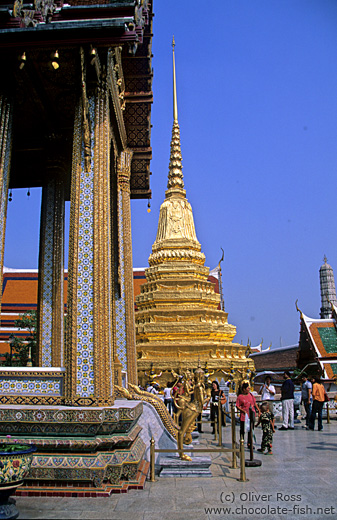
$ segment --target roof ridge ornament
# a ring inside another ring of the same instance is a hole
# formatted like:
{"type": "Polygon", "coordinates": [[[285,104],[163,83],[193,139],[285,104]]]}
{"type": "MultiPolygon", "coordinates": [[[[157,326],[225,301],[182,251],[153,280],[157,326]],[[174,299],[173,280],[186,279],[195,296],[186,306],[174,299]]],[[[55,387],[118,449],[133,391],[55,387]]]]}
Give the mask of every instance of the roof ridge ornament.
{"type": "Polygon", "coordinates": [[[297,312],[299,312],[302,319],[303,314],[301,310],[299,309],[298,304],[298,299],[296,299],[295,304],[297,312]]]}

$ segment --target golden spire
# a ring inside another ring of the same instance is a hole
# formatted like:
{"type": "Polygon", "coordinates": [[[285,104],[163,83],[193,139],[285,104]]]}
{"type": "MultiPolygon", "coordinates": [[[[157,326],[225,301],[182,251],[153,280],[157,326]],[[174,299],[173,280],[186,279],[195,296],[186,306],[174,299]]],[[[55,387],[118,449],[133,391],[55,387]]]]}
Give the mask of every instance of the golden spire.
{"type": "Polygon", "coordinates": [[[172,40],[173,58],[173,119],[178,122],[178,118],[177,99],[176,82],[176,78],[175,59],[175,55],[174,50],[175,44],[174,35],[172,40]]]}
{"type": "Polygon", "coordinates": [[[184,188],[182,169],[182,161],[179,126],[178,119],[176,85],[175,58],[174,52],[175,42],[173,37],[172,45],[173,49],[173,122],[167,190],[165,193],[165,200],[161,206],[160,211],[157,234],[149,260],[150,267],[152,265],[174,260],[193,263],[204,266],[205,257],[201,250],[201,246],[197,239],[195,229],[192,209],[186,197],[186,192],[184,188]]]}
{"type": "Polygon", "coordinates": [[[181,194],[184,198],[186,194],[184,187],[182,169],[182,161],[180,137],[180,133],[178,121],[177,96],[176,85],[175,53],[174,51],[175,45],[175,41],[173,36],[172,44],[173,54],[173,122],[170,157],[168,180],[166,198],[172,196],[172,194],[181,194]]]}

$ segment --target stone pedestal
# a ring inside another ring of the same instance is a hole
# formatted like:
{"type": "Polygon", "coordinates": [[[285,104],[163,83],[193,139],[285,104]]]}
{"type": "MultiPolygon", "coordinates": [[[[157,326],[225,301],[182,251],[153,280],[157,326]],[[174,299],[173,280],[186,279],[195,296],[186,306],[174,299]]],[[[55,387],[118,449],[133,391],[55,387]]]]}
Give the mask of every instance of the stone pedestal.
{"type": "Polygon", "coordinates": [[[192,461],[186,461],[182,460],[178,457],[161,457],[160,463],[162,468],[159,474],[160,477],[212,477],[212,474],[210,470],[211,461],[211,457],[193,457],[192,461]]]}

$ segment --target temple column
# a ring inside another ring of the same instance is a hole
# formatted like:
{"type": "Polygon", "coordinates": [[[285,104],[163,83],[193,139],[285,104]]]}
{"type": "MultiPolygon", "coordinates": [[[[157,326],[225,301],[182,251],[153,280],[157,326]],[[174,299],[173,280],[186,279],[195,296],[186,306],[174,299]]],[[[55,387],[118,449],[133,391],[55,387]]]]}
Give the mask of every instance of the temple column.
{"type": "Polygon", "coordinates": [[[38,366],[45,367],[59,367],[64,365],[64,300],[63,295],[64,279],[64,183],[60,178],[54,178],[43,188],[42,197],[40,235],[39,268],[38,313],[38,366]]]}
{"type": "Polygon", "coordinates": [[[111,264],[111,222],[110,199],[110,155],[111,129],[109,119],[109,108],[108,89],[105,80],[87,98],[84,61],[82,52],[82,98],[78,106],[75,118],[73,148],[73,159],[71,191],[70,227],[68,274],[68,310],[66,344],[66,357],[65,404],[81,406],[108,406],[113,404],[113,380],[114,370],[113,359],[112,304],[113,298],[111,264]]]}
{"type": "Polygon", "coordinates": [[[119,254],[120,276],[122,308],[124,308],[123,319],[120,319],[117,324],[117,348],[118,356],[123,366],[127,373],[129,383],[137,384],[137,367],[136,348],[135,327],[134,304],[133,276],[132,253],[131,222],[130,187],[131,165],[132,155],[132,151],[125,151],[120,154],[117,163],[118,208],[119,232],[119,254]],[[120,354],[123,349],[123,355],[120,354]]]}
{"type": "MultiPolygon", "coordinates": [[[[12,142],[12,106],[6,97],[0,94],[0,287],[2,287],[5,239],[6,226],[8,191],[10,172],[11,146],[12,142]]],[[[0,301],[0,308],[2,292],[1,290],[0,301]]]]}

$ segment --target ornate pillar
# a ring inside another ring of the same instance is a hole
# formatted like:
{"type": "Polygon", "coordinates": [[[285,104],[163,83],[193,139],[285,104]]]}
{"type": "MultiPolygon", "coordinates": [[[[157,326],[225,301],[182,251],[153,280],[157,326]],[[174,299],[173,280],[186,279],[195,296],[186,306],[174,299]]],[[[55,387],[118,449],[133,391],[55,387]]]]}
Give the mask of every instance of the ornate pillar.
{"type": "Polygon", "coordinates": [[[108,406],[113,404],[113,377],[114,373],[113,358],[112,313],[111,234],[110,189],[110,154],[111,132],[109,113],[108,90],[105,79],[87,98],[84,60],[82,52],[82,98],[76,112],[74,129],[70,219],[69,259],[68,266],[68,310],[66,344],[66,360],[67,371],[65,385],[65,404],[81,406],[108,406]]]}
{"type": "Polygon", "coordinates": [[[120,298],[115,302],[117,319],[116,321],[117,335],[116,346],[118,357],[124,369],[127,373],[128,381],[137,385],[137,370],[135,328],[134,305],[133,276],[132,253],[131,224],[130,189],[130,183],[132,151],[125,151],[120,154],[117,163],[118,219],[119,223],[119,264],[120,298]]]}
{"type": "MultiPolygon", "coordinates": [[[[63,297],[64,277],[64,184],[60,178],[54,178],[43,188],[42,195],[40,234],[39,269],[38,314],[38,366],[45,367],[59,367],[64,365],[64,301],[63,297]]],[[[57,166],[53,163],[53,169],[57,166]]]]}
{"type": "MultiPolygon", "coordinates": [[[[5,237],[6,225],[7,209],[8,191],[10,172],[11,147],[12,139],[12,106],[6,97],[0,94],[0,287],[2,288],[4,253],[5,237]]],[[[2,292],[1,290],[0,301],[0,308],[1,306],[1,298],[2,292]]]]}

